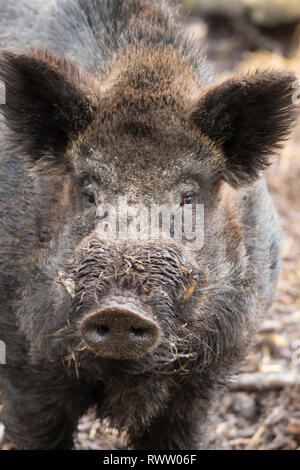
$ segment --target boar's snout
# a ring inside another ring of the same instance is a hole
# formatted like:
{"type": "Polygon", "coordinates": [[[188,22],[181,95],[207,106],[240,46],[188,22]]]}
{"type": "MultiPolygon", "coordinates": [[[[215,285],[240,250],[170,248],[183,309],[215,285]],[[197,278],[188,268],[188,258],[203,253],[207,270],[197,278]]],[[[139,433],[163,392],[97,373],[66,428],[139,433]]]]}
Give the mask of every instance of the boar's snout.
{"type": "Polygon", "coordinates": [[[106,358],[115,359],[135,359],[143,356],[155,348],[158,343],[160,335],[160,330],[158,325],[154,319],[150,318],[147,312],[141,307],[138,308],[131,303],[124,303],[114,302],[108,304],[85,318],[81,326],[81,333],[84,340],[88,347],[98,355],[106,358]]]}

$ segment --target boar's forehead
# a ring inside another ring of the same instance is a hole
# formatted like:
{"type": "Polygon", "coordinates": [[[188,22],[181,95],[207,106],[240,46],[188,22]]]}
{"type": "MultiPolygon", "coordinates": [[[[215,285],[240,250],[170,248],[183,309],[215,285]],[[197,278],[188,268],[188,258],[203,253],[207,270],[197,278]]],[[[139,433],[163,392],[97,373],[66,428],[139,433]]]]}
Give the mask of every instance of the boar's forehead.
{"type": "Polygon", "coordinates": [[[124,132],[111,133],[111,139],[104,144],[99,138],[100,132],[90,136],[77,154],[77,168],[79,173],[83,172],[91,177],[95,181],[115,192],[126,191],[126,187],[135,186],[139,192],[144,192],[149,188],[170,188],[184,177],[191,179],[199,177],[208,180],[212,174],[211,163],[213,154],[216,153],[212,148],[199,138],[198,142],[193,142],[189,135],[178,129],[178,131],[154,129],[152,136],[133,136],[124,132]]]}
{"type": "Polygon", "coordinates": [[[165,174],[170,178],[177,178],[180,172],[195,168],[195,162],[206,162],[203,166],[203,172],[208,171],[207,157],[218,156],[218,150],[207,138],[200,134],[199,129],[190,122],[189,115],[192,101],[201,93],[201,85],[180,54],[173,49],[157,47],[150,51],[140,47],[129,50],[115,58],[112,64],[108,64],[106,73],[98,78],[101,84],[102,95],[96,117],[78,143],[75,153],[79,170],[84,166],[86,171],[96,177],[100,176],[102,180],[114,173],[123,181],[132,179],[141,180],[144,185],[147,173],[152,179],[161,177],[165,174]]]}

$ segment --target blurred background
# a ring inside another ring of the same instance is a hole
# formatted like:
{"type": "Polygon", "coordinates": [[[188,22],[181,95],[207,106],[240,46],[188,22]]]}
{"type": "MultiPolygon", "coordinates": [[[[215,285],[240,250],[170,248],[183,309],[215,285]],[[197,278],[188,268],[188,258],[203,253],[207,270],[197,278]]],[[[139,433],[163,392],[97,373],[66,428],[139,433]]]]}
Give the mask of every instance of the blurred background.
{"type": "MultiPolygon", "coordinates": [[[[280,216],[284,239],[282,248],[283,266],[276,300],[270,313],[263,323],[256,342],[230,387],[216,404],[212,412],[211,433],[206,446],[210,449],[300,449],[300,155],[300,120],[291,137],[267,173],[268,183],[280,216]]],[[[300,79],[300,0],[172,0],[180,9],[183,23],[188,33],[194,36],[200,47],[205,47],[208,59],[218,74],[218,80],[223,80],[233,74],[261,69],[278,69],[294,71],[300,79]]],[[[77,449],[117,449],[122,447],[122,436],[118,438],[113,431],[107,430],[104,434],[99,422],[86,417],[80,422],[77,443],[77,449]]],[[[9,443],[4,443],[1,448],[9,450],[9,443]]],[[[0,423],[0,441],[3,430],[0,423]]]]}

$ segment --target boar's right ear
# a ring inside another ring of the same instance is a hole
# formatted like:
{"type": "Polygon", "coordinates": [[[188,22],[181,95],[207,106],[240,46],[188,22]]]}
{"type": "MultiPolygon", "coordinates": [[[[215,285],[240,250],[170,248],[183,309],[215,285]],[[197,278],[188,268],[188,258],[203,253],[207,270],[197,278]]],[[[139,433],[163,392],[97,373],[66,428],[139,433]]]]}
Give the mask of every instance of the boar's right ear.
{"type": "Polygon", "coordinates": [[[5,97],[4,104],[0,105],[0,110],[6,119],[6,123],[11,131],[12,141],[18,146],[18,150],[27,155],[35,161],[42,159],[44,155],[49,155],[63,162],[63,155],[69,143],[77,134],[85,129],[92,120],[97,106],[96,90],[97,84],[87,73],[81,70],[73,63],[66,59],[60,59],[48,51],[39,50],[28,54],[18,54],[4,50],[0,52],[0,80],[4,81],[5,97]]]}
{"type": "Polygon", "coordinates": [[[223,157],[222,168],[222,176],[230,185],[235,186],[249,183],[257,178],[260,171],[269,165],[269,155],[281,146],[281,142],[288,134],[296,118],[295,109],[292,100],[296,78],[292,73],[269,72],[258,72],[235,79],[230,79],[219,85],[210,87],[198,100],[192,112],[191,117],[203,134],[210,138],[221,152],[223,157]]]}

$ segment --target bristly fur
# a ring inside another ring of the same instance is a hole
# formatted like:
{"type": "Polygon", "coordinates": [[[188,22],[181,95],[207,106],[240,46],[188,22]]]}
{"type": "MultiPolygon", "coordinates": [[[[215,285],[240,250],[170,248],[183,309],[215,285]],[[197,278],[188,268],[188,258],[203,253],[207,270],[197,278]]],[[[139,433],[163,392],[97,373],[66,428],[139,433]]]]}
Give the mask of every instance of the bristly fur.
{"type": "Polygon", "coordinates": [[[202,131],[206,135],[221,147],[225,160],[225,170],[224,179],[233,186],[250,183],[258,177],[260,171],[266,168],[270,163],[270,154],[281,148],[281,142],[289,135],[291,128],[295,121],[295,108],[292,102],[292,94],[294,90],[292,86],[296,79],[294,73],[269,72],[265,71],[242,77],[230,79],[220,85],[212,87],[208,90],[204,90],[192,113],[192,118],[202,131]]]}
{"type": "Polygon", "coordinates": [[[6,342],[6,366],[0,366],[3,407],[1,418],[6,428],[7,435],[17,449],[70,449],[73,445],[79,418],[93,406],[100,419],[127,433],[129,446],[138,449],[195,449],[203,439],[209,407],[216,394],[226,383],[250,345],[260,320],[271,306],[280,267],[280,235],[275,211],[261,171],[269,164],[269,153],[276,150],[289,131],[294,118],[291,96],[293,74],[262,72],[213,85],[210,73],[198,44],[187,38],[173,10],[162,0],[21,0],[0,3],[0,77],[6,84],[6,104],[0,107],[3,118],[0,122],[0,339],[6,342]],[[186,194],[191,194],[192,203],[204,204],[204,247],[191,250],[184,231],[181,240],[108,240],[100,237],[97,227],[101,220],[95,209],[101,204],[117,205],[120,196],[126,196],[129,204],[141,204],[150,210],[152,204],[168,204],[181,213],[186,194]],[[122,342],[120,359],[105,358],[85,341],[81,326],[111,298],[136,300],[159,327],[159,342],[134,360],[122,342]]]}
{"type": "Polygon", "coordinates": [[[63,156],[70,140],[75,137],[91,123],[97,107],[97,93],[99,86],[95,80],[68,59],[60,59],[48,51],[39,50],[28,54],[17,54],[7,51],[2,52],[0,58],[0,79],[4,81],[6,94],[6,103],[0,107],[8,125],[13,133],[13,143],[26,154],[36,161],[46,154],[63,156]]]}

